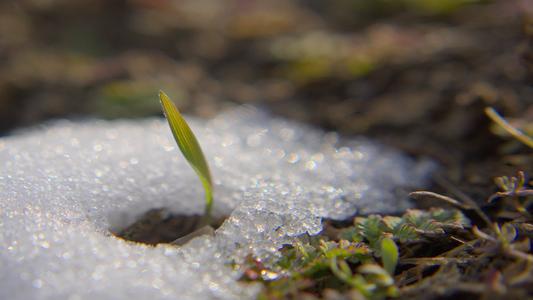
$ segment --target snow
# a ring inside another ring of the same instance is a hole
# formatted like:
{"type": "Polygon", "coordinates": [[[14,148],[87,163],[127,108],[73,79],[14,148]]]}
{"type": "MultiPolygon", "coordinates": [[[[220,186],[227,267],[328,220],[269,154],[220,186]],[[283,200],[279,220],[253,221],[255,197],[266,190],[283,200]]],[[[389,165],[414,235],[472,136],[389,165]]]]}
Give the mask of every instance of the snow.
{"type": "Polygon", "coordinates": [[[125,227],[149,209],[165,207],[174,212],[191,214],[203,212],[203,193],[200,182],[179,152],[164,119],[108,121],[95,120],[80,122],[58,121],[0,139],[0,299],[252,299],[260,287],[236,282],[242,270],[230,268],[229,263],[242,261],[250,252],[264,259],[275,254],[275,250],[303,234],[320,233],[322,217],[341,219],[356,213],[393,212],[405,209],[410,203],[396,192],[401,186],[421,187],[432,168],[432,163],[413,161],[402,154],[362,138],[347,139],[304,125],[273,117],[250,108],[226,112],[211,120],[188,119],[202,146],[210,164],[215,182],[215,215],[231,215],[213,237],[200,237],[181,247],[162,245],[152,247],[124,241],[110,234],[110,230],[125,227]]]}

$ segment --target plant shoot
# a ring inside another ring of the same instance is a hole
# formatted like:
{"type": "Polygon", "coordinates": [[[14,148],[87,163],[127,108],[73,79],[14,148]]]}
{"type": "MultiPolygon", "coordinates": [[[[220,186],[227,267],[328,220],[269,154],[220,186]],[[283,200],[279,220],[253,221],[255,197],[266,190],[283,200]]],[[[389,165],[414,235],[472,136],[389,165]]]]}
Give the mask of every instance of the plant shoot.
{"type": "Polygon", "coordinates": [[[163,92],[163,91],[159,91],[159,96],[163,111],[168,122],[172,133],[183,155],[197,174],[205,190],[205,198],[206,202],[204,219],[207,224],[210,218],[213,201],[213,192],[211,174],[206,160],[199,144],[195,136],[187,123],[169,97],[163,92]]]}

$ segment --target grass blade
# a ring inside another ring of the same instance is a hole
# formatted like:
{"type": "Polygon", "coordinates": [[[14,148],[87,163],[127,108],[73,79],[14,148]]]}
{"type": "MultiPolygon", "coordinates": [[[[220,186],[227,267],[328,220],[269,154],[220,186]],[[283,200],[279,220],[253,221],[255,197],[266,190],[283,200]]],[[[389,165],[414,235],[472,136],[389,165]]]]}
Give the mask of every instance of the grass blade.
{"type": "Polygon", "coordinates": [[[192,131],[185,120],[169,97],[162,91],[159,91],[159,96],[163,110],[173,135],[183,155],[200,178],[205,191],[205,197],[206,201],[205,214],[206,220],[210,217],[213,200],[212,180],[209,168],[200,146],[192,131]]]}

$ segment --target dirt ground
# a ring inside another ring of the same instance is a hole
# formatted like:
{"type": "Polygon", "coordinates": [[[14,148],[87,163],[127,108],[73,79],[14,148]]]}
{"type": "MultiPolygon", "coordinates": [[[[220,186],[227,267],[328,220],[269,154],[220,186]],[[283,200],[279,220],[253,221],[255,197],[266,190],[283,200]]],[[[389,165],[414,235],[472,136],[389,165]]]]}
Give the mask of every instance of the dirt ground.
{"type": "MultiPolygon", "coordinates": [[[[122,0],[118,1],[13,0],[0,2],[0,136],[16,128],[34,125],[53,118],[128,118],[161,115],[156,91],[163,89],[174,98],[185,113],[208,117],[227,107],[243,104],[257,105],[276,114],[349,135],[364,135],[401,149],[416,157],[430,157],[441,164],[441,172],[435,176],[432,191],[456,197],[464,193],[490,212],[499,208],[487,205],[486,199],[497,190],[494,181],[495,176],[516,175],[518,170],[533,175],[533,158],[531,149],[507,135],[486,116],[485,107],[493,107],[516,127],[531,134],[533,128],[533,2],[525,0],[475,1],[451,0],[405,0],[392,2],[384,0],[287,1],[197,0],[174,1],[122,0]]],[[[422,208],[435,204],[428,201],[418,203],[422,208]]]]}

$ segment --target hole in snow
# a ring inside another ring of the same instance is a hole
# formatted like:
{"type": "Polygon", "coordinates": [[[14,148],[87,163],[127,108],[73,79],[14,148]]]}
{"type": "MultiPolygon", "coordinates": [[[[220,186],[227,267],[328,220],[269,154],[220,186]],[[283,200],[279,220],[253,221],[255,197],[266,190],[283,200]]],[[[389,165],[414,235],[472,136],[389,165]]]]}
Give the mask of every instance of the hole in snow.
{"type": "Polygon", "coordinates": [[[164,208],[159,208],[150,210],[143,214],[135,221],[123,229],[118,229],[111,233],[118,237],[130,241],[151,245],[156,245],[162,243],[169,243],[178,245],[182,245],[195,237],[203,235],[212,234],[223,222],[225,218],[215,218],[208,224],[204,224],[203,219],[201,215],[191,215],[175,214],[164,208]]]}

